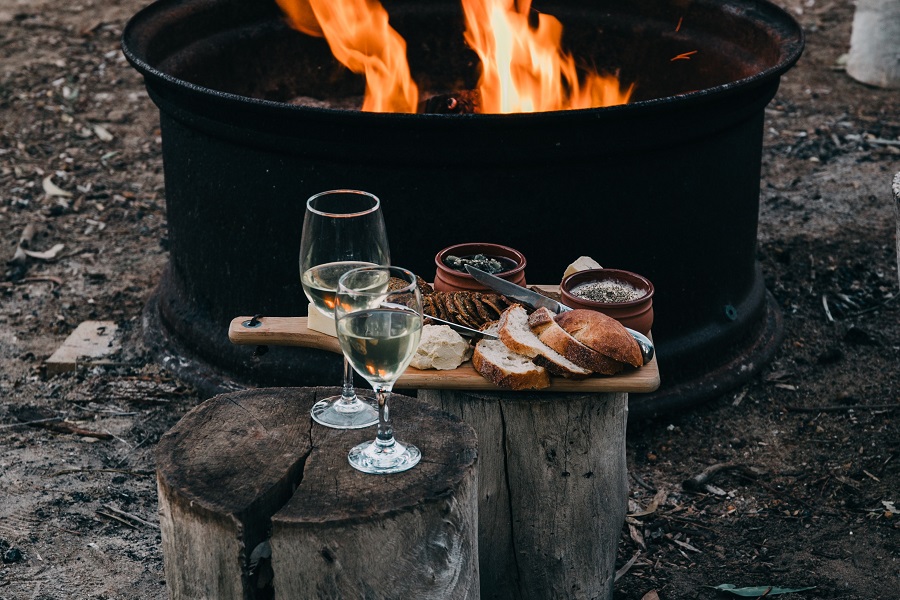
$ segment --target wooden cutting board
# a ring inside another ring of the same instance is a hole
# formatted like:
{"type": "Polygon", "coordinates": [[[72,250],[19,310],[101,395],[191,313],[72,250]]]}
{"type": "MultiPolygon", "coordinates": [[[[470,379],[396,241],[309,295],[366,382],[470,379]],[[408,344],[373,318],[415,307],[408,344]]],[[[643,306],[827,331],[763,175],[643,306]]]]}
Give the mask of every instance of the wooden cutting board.
{"type": "MultiPolygon", "coordinates": [[[[244,316],[233,319],[229,328],[229,338],[233,344],[250,345],[296,346],[320,349],[336,353],[341,353],[338,338],[307,328],[307,317],[259,317],[259,326],[250,328],[243,325],[252,318],[244,316]]],[[[596,375],[577,381],[552,376],[550,387],[537,391],[546,392],[651,392],[659,388],[660,380],[656,357],[640,368],[615,376],[596,375]]],[[[421,370],[409,367],[394,386],[401,389],[501,390],[476,372],[470,361],[451,371],[421,370]]]]}

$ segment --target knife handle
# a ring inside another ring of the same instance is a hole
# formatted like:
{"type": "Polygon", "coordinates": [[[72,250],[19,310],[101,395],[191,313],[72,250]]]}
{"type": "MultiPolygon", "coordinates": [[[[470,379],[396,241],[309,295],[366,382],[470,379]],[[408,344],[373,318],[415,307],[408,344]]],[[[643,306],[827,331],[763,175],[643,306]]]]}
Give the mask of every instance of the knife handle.
{"type": "Polygon", "coordinates": [[[259,317],[254,319],[248,316],[234,318],[229,327],[229,339],[233,344],[242,345],[300,346],[315,348],[341,354],[338,338],[307,328],[307,317],[259,317]]]}

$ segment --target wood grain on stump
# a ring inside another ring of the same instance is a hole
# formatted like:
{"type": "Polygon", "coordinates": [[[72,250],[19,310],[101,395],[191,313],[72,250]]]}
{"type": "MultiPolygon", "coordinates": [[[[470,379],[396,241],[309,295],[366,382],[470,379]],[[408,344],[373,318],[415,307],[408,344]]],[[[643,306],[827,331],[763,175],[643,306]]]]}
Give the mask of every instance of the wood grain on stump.
{"type": "Polygon", "coordinates": [[[346,598],[478,598],[476,444],[473,429],[455,418],[414,399],[395,394],[392,399],[395,433],[420,447],[424,458],[411,472],[382,476],[365,475],[351,468],[345,456],[353,445],[374,438],[375,428],[341,431],[314,424],[308,412],[316,400],[339,391],[335,388],[284,388],[252,390],[214,397],[195,408],[161,439],[156,452],[162,543],[168,591],[171,599],[346,598]],[[251,571],[249,564],[254,548],[271,557],[251,571]]]}
{"type": "Polygon", "coordinates": [[[574,394],[461,392],[444,390],[420,390],[417,396],[459,417],[474,427],[479,441],[478,476],[481,597],[485,599],[612,599],[616,550],[626,511],[627,495],[627,474],[625,456],[627,401],[626,393],[574,394]]]}

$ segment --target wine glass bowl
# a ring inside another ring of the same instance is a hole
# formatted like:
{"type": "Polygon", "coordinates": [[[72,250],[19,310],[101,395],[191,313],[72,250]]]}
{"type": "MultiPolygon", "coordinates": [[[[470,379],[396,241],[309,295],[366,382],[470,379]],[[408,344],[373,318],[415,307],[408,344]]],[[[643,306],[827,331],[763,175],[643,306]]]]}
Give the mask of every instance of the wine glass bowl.
{"type": "Polygon", "coordinates": [[[375,440],[358,445],[349,452],[348,459],[351,465],[362,472],[377,474],[401,472],[410,469],[420,461],[421,454],[417,447],[394,439],[388,402],[394,384],[412,360],[419,343],[423,324],[422,297],[413,273],[397,267],[364,267],[347,272],[340,279],[335,300],[335,314],[337,335],[343,353],[356,372],[370,383],[375,391],[379,409],[378,431],[375,440]]]}
{"type": "MultiPolygon", "coordinates": [[[[315,194],[307,200],[302,232],[299,265],[302,287],[313,308],[331,321],[334,317],[334,299],[340,277],[349,270],[364,266],[387,265],[390,261],[388,241],[379,199],[371,193],[357,190],[337,189],[315,194]]],[[[374,425],[378,420],[377,409],[372,398],[361,398],[356,392],[353,385],[352,369],[345,358],[343,368],[344,376],[341,394],[320,400],[312,407],[311,416],[315,421],[325,426],[342,429],[356,429],[374,425]]]]}

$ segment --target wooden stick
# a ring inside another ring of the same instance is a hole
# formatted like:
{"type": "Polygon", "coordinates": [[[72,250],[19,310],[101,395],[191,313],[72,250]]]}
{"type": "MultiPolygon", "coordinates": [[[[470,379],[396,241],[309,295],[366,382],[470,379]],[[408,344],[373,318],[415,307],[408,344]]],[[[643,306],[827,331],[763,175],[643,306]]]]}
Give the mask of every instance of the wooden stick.
{"type": "Polygon", "coordinates": [[[900,404],[895,403],[893,404],[869,405],[846,405],[824,406],[804,407],[792,406],[788,406],[787,410],[791,412],[801,412],[805,413],[820,412],[839,412],[853,410],[867,411],[884,410],[895,410],[900,408],[900,404]]]}

